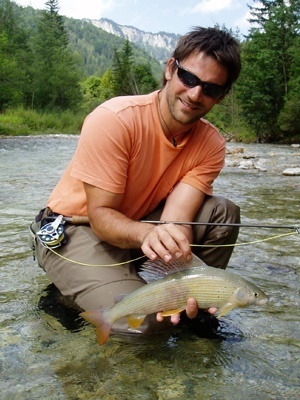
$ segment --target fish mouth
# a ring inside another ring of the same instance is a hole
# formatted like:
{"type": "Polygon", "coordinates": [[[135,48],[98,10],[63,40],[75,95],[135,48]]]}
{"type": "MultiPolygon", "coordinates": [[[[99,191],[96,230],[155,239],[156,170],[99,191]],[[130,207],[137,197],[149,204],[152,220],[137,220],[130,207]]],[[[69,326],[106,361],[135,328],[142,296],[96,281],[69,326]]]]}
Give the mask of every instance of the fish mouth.
{"type": "Polygon", "coordinates": [[[266,298],[264,298],[258,301],[260,302],[257,304],[262,305],[266,305],[269,299],[267,296],[266,298]]]}

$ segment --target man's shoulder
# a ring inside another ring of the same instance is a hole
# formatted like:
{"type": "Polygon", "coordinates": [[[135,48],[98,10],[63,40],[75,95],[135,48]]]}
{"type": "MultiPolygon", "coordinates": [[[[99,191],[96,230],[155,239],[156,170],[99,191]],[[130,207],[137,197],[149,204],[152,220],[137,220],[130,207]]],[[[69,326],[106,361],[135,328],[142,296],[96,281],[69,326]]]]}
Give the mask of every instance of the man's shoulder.
{"type": "Polygon", "coordinates": [[[226,142],[225,138],[221,135],[219,129],[207,120],[203,118],[201,118],[199,122],[199,126],[205,131],[207,132],[205,133],[211,137],[215,137],[213,138],[222,144],[226,142]]]}
{"type": "Polygon", "coordinates": [[[141,107],[152,106],[155,102],[156,97],[158,92],[151,92],[153,93],[143,95],[121,96],[115,97],[103,103],[98,107],[105,108],[117,113],[130,109],[133,109],[141,107]]]}

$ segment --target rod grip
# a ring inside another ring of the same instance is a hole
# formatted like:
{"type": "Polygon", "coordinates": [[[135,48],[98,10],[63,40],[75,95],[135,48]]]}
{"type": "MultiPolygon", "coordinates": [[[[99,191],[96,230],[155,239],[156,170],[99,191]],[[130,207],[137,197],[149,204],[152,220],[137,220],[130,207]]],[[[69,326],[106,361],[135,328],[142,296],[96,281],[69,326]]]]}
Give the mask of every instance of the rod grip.
{"type": "Polygon", "coordinates": [[[70,222],[75,225],[88,225],[89,223],[89,218],[87,216],[83,216],[75,215],[70,218],[70,222]]]}

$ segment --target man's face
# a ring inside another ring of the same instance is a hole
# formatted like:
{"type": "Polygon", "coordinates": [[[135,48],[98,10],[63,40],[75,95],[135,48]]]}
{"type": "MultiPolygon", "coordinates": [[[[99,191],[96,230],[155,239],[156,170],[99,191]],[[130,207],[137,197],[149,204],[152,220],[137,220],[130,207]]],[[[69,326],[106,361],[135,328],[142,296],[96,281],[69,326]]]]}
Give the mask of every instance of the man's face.
{"type": "MultiPolygon", "coordinates": [[[[198,85],[194,87],[190,87],[183,83],[178,76],[178,68],[173,70],[174,59],[170,59],[167,64],[165,75],[167,81],[166,88],[166,97],[172,117],[178,122],[185,125],[191,124],[207,114],[215,104],[219,103],[224,97],[214,98],[204,95],[202,86],[198,85]]],[[[220,65],[214,58],[207,56],[203,53],[193,53],[187,58],[179,62],[180,66],[197,77],[203,82],[213,83],[222,86],[226,85],[228,76],[226,68],[220,65]]]]}

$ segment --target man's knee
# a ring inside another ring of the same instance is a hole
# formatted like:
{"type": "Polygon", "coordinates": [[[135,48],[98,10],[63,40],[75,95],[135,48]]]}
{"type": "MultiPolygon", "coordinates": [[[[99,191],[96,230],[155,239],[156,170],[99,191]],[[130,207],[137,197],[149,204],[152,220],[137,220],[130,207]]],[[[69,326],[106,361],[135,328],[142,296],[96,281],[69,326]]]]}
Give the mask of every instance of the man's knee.
{"type": "Polygon", "coordinates": [[[225,217],[227,222],[235,223],[239,223],[240,221],[240,207],[232,201],[228,199],[224,198],[221,197],[221,204],[225,211],[225,217]]]}
{"type": "Polygon", "coordinates": [[[195,219],[196,223],[198,221],[203,223],[205,222],[236,223],[240,223],[240,208],[232,201],[224,197],[218,196],[207,196],[204,201],[195,219]]]}
{"type": "Polygon", "coordinates": [[[239,233],[240,209],[234,202],[223,197],[212,196],[206,198],[197,216],[196,220],[200,224],[193,227],[194,239],[195,243],[201,245],[201,247],[195,249],[195,254],[197,255],[208,265],[221,268],[226,268],[239,233]],[[226,247],[220,247],[220,245],[226,245],[226,247]],[[213,245],[217,245],[214,249],[213,245]],[[210,246],[205,247],[206,244],[210,246]]]}
{"type": "Polygon", "coordinates": [[[240,207],[230,200],[224,197],[220,196],[213,196],[206,199],[204,206],[208,209],[206,213],[210,214],[210,222],[213,222],[213,220],[217,220],[217,222],[221,222],[221,219],[225,224],[225,222],[236,223],[240,223],[240,207]]]}

